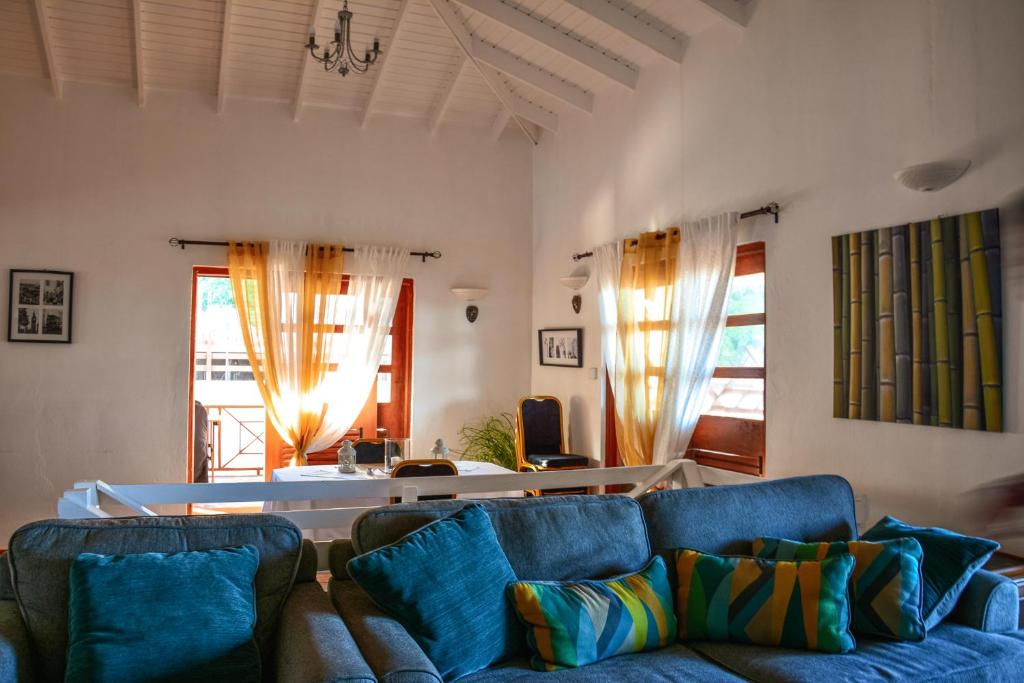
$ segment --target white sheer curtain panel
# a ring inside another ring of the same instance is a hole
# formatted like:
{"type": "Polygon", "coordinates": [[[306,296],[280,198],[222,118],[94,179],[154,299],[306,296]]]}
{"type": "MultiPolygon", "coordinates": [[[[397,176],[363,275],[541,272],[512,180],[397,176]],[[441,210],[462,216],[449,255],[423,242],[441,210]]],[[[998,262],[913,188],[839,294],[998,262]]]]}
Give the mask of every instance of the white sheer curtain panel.
{"type": "Polygon", "coordinates": [[[332,396],[329,409],[331,423],[344,426],[327,444],[333,443],[352,425],[369,396],[380,365],[387,337],[390,332],[409,257],[409,250],[394,247],[356,246],[354,255],[347,295],[342,298],[341,317],[335,324],[343,325],[343,332],[335,335],[331,358],[337,368],[331,372],[332,396]]]}
{"type": "Polygon", "coordinates": [[[664,402],[654,441],[654,464],[662,464],[682,454],[688,445],[701,412],[718,357],[726,316],[727,301],[734,273],[738,234],[736,213],[727,213],[683,225],[681,232],[674,299],[672,306],[669,344],[666,361],[664,402]]]}
{"type": "Polygon", "coordinates": [[[621,349],[617,343],[618,295],[622,256],[622,247],[621,240],[597,247],[593,250],[595,259],[601,336],[602,362],[609,376],[614,379],[616,368],[621,365],[621,349]]]}

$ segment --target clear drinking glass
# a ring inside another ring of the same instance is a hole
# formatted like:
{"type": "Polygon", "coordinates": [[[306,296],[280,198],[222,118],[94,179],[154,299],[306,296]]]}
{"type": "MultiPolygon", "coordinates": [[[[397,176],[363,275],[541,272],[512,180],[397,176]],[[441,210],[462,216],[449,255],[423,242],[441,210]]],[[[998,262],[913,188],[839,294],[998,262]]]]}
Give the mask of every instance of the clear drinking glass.
{"type": "Polygon", "coordinates": [[[385,454],[384,471],[389,474],[394,464],[403,459],[407,459],[411,458],[411,439],[407,438],[384,438],[385,454]]]}

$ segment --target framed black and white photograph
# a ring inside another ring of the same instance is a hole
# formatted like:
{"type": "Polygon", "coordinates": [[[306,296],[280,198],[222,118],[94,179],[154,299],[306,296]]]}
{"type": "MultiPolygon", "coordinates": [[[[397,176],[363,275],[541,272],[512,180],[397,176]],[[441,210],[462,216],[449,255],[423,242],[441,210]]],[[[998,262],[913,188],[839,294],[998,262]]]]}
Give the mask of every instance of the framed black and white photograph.
{"type": "Polygon", "coordinates": [[[574,367],[578,368],[583,367],[583,328],[564,328],[562,329],[542,329],[538,331],[540,365],[547,366],[574,367]]]}
{"type": "Polygon", "coordinates": [[[73,273],[60,271],[11,269],[10,274],[8,317],[8,342],[71,343],[73,273]]]}

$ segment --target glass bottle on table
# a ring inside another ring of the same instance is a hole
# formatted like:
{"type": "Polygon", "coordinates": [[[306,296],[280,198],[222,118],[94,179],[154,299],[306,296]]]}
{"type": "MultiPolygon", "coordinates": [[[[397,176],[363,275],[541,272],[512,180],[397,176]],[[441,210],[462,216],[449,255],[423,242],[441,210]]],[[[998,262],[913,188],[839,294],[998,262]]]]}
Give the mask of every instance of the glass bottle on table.
{"type": "Polygon", "coordinates": [[[350,440],[344,440],[342,445],[338,450],[338,471],[342,473],[356,473],[356,468],[355,464],[356,460],[356,452],[350,440]]]}

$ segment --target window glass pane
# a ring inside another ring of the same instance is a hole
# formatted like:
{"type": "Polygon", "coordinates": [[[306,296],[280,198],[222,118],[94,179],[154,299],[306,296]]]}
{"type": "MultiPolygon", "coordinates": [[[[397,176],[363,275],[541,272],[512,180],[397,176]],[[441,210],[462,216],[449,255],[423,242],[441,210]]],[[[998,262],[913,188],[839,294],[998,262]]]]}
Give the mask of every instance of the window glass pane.
{"type": "Polygon", "coordinates": [[[211,364],[217,366],[221,366],[225,364],[225,358],[221,357],[219,358],[215,357],[211,359],[211,364]]]}
{"type": "Polygon", "coordinates": [[[390,366],[392,363],[392,358],[393,338],[390,334],[386,336],[380,365],[390,366]]]}
{"type": "Polygon", "coordinates": [[[391,403],[391,389],[392,385],[391,381],[392,377],[391,373],[378,373],[377,392],[377,403],[391,403]]]}
{"type": "Polygon", "coordinates": [[[197,370],[195,373],[195,379],[198,380],[205,380],[206,376],[206,372],[197,370]]]}
{"type": "Polygon", "coordinates": [[[230,358],[229,361],[229,365],[234,366],[248,366],[249,364],[248,358],[230,358]]]}
{"type": "Polygon", "coordinates": [[[764,420],[764,379],[746,379],[712,378],[704,406],[703,414],[759,420],[764,420]]]}
{"type": "Polygon", "coordinates": [[[748,325],[750,326],[725,327],[718,361],[716,365],[720,367],[764,367],[765,361],[765,325],[748,325]]]}
{"type": "Polygon", "coordinates": [[[225,380],[225,372],[221,371],[211,372],[210,374],[212,380],[225,380]]]}
{"type": "Polygon", "coordinates": [[[236,381],[253,381],[254,377],[253,373],[249,372],[231,372],[230,375],[230,379],[236,381]]]}
{"type": "Polygon", "coordinates": [[[734,278],[727,306],[728,315],[759,313],[765,312],[765,273],[755,273],[747,275],[739,276],[734,278]]]}

